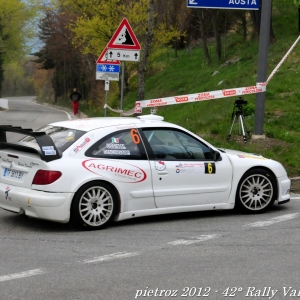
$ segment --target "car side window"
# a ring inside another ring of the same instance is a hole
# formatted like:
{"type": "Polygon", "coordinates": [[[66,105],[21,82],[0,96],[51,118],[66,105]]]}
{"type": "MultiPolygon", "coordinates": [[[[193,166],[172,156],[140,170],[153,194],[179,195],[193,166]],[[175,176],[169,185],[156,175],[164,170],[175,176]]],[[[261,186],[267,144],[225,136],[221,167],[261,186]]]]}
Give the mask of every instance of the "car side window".
{"type": "Polygon", "coordinates": [[[204,144],[200,141],[189,135],[183,132],[178,130],[168,129],[154,129],[144,129],[143,131],[153,152],[156,159],[173,160],[209,160],[213,159],[211,151],[209,147],[204,144]]]}
{"type": "Polygon", "coordinates": [[[145,152],[142,143],[137,143],[132,136],[132,132],[129,128],[128,130],[124,130],[116,132],[105,137],[100,140],[93,145],[86,151],[85,155],[91,157],[103,158],[126,159],[145,159],[145,152]]]}

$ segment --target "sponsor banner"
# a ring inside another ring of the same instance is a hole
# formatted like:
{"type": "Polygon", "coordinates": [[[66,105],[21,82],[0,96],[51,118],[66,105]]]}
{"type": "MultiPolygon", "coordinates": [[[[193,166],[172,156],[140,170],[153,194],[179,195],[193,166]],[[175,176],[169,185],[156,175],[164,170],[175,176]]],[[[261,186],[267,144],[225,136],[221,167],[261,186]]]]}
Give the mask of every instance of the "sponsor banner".
{"type": "Polygon", "coordinates": [[[213,95],[209,92],[204,92],[206,93],[199,93],[197,97],[196,96],[195,101],[202,101],[215,99],[215,95],[213,95]]]}
{"type": "MultiPolygon", "coordinates": [[[[82,166],[87,170],[102,177],[111,179],[112,180],[125,183],[137,183],[145,181],[147,179],[147,175],[145,171],[138,167],[134,165],[118,161],[102,159],[90,159],[82,162],[82,166]]],[[[107,150],[110,151],[122,151],[120,150],[107,150]]]]}
{"type": "Polygon", "coordinates": [[[190,101],[189,100],[188,96],[174,96],[174,98],[177,103],[182,103],[190,101]]]}
{"type": "Polygon", "coordinates": [[[259,93],[263,92],[263,87],[260,87],[255,86],[251,87],[247,87],[243,92],[243,95],[248,94],[252,94],[259,93]]]}
{"type": "Polygon", "coordinates": [[[176,104],[196,102],[210,100],[223,98],[251,94],[261,93],[266,91],[266,83],[257,83],[257,85],[255,86],[237,88],[222,90],[206,92],[186,95],[177,96],[162,98],[146,100],[141,101],[137,101],[135,105],[135,111],[141,112],[142,108],[151,107],[156,107],[176,104]]]}

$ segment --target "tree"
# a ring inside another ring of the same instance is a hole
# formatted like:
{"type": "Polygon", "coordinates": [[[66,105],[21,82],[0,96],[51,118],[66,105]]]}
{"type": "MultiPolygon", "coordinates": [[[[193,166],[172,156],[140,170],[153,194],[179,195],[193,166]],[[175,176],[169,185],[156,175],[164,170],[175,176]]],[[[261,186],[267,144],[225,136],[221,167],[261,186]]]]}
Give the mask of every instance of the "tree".
{"type": "Polygon", "coordinates": [[[146,97],[144,97],[145,92],[144,89],[145,79],[145,75],[147,70],[147,66],[148,60],[151,50],[151,46],[153,38],[154,32],[153,34],[154,13],[154,0],[149,0],[148,9],[148,25],[146,31],[144,45],[144,52],[143,50],[141,61],[139,65],[138,72],[138,85],[137,100],[142,100],[146,97]]]}
{"type": "MultiPolygon", "coordinates": [[[[253,29],[252,34],[252,38],[256,38],[259,36],[261,23],[261,6],[259,10],[252,10],[250,11],[250,15],[252,23],[253,29]]],[[[270,33],[270,43],[274,43],[276,41],[276,37],[274,32],[272,18],[272,14],[271,12],[271,16],[270,33]]],[[[273,1],[272,3],[272,12],[273,10],[273,1]]],[[[294,0],[296,4],[296,2],[298,0],[294,0]]],[[[300,24],[299,22],[299,26],[300,28],[300,24]]]]}
{"type": "Polygon", "coordinates": [[[205,28],[204,13],[204,9],[198,9],[196,10],[200,25],[200,29],[201,35],[202,45],[204,53],[207,63],[210,63],[211,61],[210,55],[208,50],[207,41],[206,33],[205,28]]]}
{"type": "Polygon", "coordinates": [[[260,11],[251,10],[250,13],[250,15],[252,23],[253,30],[252,31],[252,38],[257,38],[259,36],[260,22],[260,11]]]}
{"type": "Polygon", "coordinates": [[[300,0],[294,0],[294,4],[298,7],[298,31],[300,31],[300,0]]]}
{"type": "Polygon", "coordinates": [[[31,37],[33,32],[28,25],[28,22],[35,16],[35,11],[31,5],[27,5],[20,0],[0,0],[0,97],[2,92],[2,83],[4,79],[4,70],[3,66],[4,64],[21,57],[26,53],[26,43],[27,39],[31,37]]]}
{"type": "Polygon", "coordinates": [[[218,61],[220,61],[221,60],[222,50],[221,38],[219,30],[217,14],[218,13],[216,9],[212,9],[212,21],[214,32],[215,39],[216,43],[216,52],[218,61]]]}
{"type": "Polygon", "coordinates": [[[137,1],[129,0],[124,1],[118,0],[60,0],[61,4],[68,8],[68,9],[79,16],[70,26],[73,33],[73,43],[82,48],[82,53],[97,56],[100,54],[107,44],[123,18],[126,17],[129,21],[142,47],[141,55],[142,59],[141,62],[142,66],[140,67],[135,63],[127,63],[126,66],[124,82],[128,90],[129,84],[129,78],[138,71],[139,75],[139,97],[143,97],[144,82],[143,82],[147,68],[148,58],[150,58],[153,52],[153,48],[160,48],[166,45],[180,37],[180,32],[177,28],[160,23],[154,23],[154,16],[159,13],[154,8],[154,0],[141,0],[137,1]],[[151,28],[153,25],[153,33],[151,28]]]}
{"type": "Polygon", "coordinates": [[[38,58],[35,61],[40,67],[46,70],[54,70],[53,74],[52,83],[54,91],[54,103],[58,102],[58,98],[62,97],[66,98],[74,86],[78,87],[85,98],[86,92],[85,84],[83,81],[84,76],[83,57],[79,50],[72,43],[72,33],[68,25],[76,19],[74,15],[69,13],[62,8],[58,9],[46,10],[45,17],[41,20],[39,25],[40,31],[40,38],[44,44],[42,48],[37,52],[32,54],[38,58]]]}
{"type": "Polygon", "coordinates": [[[29,56],[27,56],[21,60],[13,61],[7,64],[5,64],[4,68],[3,95],[8,96],[14,96],[35,95],[35,92],[32,78],[33,78],[34,71],[35,67],[29,56]]]}

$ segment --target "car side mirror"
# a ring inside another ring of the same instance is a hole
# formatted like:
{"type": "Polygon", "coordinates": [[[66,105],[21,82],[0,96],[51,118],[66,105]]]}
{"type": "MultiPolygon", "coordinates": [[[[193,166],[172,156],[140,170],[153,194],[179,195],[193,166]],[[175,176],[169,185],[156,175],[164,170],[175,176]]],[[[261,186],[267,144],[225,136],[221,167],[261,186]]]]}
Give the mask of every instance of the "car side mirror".
{"type": "Polygon", "coordinates": [[[213,159],[215,161],[221,161],[222,159],[220,152],[213,150],[212,149],[213,159]]]}

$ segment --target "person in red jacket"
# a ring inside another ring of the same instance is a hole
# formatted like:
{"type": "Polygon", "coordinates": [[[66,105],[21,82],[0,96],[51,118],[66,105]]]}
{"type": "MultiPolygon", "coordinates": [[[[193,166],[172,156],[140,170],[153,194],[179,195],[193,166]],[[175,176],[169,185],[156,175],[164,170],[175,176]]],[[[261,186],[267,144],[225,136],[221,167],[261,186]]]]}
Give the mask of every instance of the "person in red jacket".
{"type": "Polygon", "coordinates": [[[70,99],[72,100],[72,104],[74,115],[76,116],[78,115],[78,111],[79,101],[81,98],[82,97],[80,93],[78,91],[77,93],[77,88],[73,88],[73,92],[70,95],[70,99]]]}

